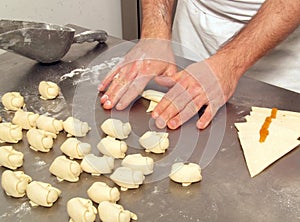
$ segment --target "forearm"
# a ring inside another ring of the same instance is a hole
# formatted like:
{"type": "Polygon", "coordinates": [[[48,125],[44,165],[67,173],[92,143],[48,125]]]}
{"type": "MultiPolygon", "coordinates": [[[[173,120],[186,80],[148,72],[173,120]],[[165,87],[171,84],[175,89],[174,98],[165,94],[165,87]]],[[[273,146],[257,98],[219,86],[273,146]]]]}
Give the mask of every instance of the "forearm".
{"type": "Polygon", "coordinates": [[[143,0],[142,3],[142,23],[141,38],[152,38],[167,39],[171,39],[172,16],[173,12],[174,2],[174,0],[143,0]]]}
{"type": "Polygon", "coordinates": [[[277,45],[299,26],[300,22],[300,0],[267,0],[250,22],[230,41],[226,44],[214,55],[207,60],[213,70],[222,73],[222,75],[230,76],[237,80],[258,60],[277,45]]]}

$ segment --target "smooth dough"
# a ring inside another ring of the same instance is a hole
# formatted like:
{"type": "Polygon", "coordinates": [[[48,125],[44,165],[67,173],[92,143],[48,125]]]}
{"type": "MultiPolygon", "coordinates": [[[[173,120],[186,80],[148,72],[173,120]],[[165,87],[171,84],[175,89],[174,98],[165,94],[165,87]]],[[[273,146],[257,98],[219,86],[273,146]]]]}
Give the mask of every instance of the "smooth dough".
{"type": "Polygon", "coordinates": [[[142,171],[134,170],[128,167],[120,167],[116,169],[110,177],[116,184],[120,186],[122,191],[127,191],[125,190],[137,188],[144,182],[145,177],[142,171]]]}
{"type": "Polygon", "coordinates": [[[114,167],[114,159],[113,157],[105,156],[100,157],[93,154],[87,154],[83,159],[80,165],[81,165],[82,170],[87,173],[89,173],[93,176],[99,176],[102,174],[110,174],[112,171],[114,167]]]}
{"type": "Polygon", "coordinates": [[[98,211],[100,218],[102,222],[130,222],[132,218],[132,220],[136,220],[138,219],[137,215],[127,210],[124,210],[124,209],[121,205],[109,202],[110,201],[104,201],[100,203],[98,207],[98,211]]]}
{"type": "Polygon", "coordinates": [[[87,122],[83,122],[80,120],[76,118],[72,117],[68,117],[63,123],[64,130],[68,133],[68,136],[82,137],[86,136],[86,135],[91,128],[89,126],[87,122]]]}
{"type": "Polygon", "coordinates": [[[10,110],[15,111],[20,109],[24,107],[25,105],[24,101],[24,97],[18,92],[8,92],[3,95],[1,99],[3,105],[6,110],[10,110]]]}
{"type": "Polygon", "coordinates": [[[139,139],[139,143],[140,143],[142,147],[144,147],[146,152],[160,153],[164,153],[169,146],[169,144],[168,133],[162,132],[150,131],[148,131],[142,135],[139,139]]]}
{"type": "Polygon", "coordinates": [[[147,109],[146,112],[152,112],[158,104],[158,103],[151,100],[147,109]]]}
{"type": "Polygon", "coordinates": [[[23,165],[24,154],[21,152],[17,151],[11,146],[1,146],[0,149],[0,166],[3,166],[10,169],[14,170],[23,165]]]}
{"type": "Polygon", "coordinates": [[[22,141],[23,136],[22,131],[22,127],[17,125],[12,124],[12,123],[7,122],[5,123],[0,123],[0,143],[5,143],[3,142],[12,143],[18,143],[21,139],[22,141]]]}
{"type": "Polygon", "coordinates": [[[84,143],[80,141],[76,138],[71,137],[71,138],[66,139],[64,142],[60,147],[61,151],[66,155],[70,157],[70,159],[83,159],[85,155],[90,154],[91,152],[91,145],[87,143],[84,143]]]}
{"type": "Polygon", "coordinates": [[[60,89],[56,83],[49,81],[41,81],[39,84],[39,92],[41,96],[40,98],[46,100],[50,99],[54,99],[59,95],[60,89]]]}
{"type": "Polygon", "coordinates": [[[39,117],[39,114],[36,114],[32,112],[26,112],[20,109],[21,110],[17,110],[12,120],[12,122],[13,124],[21,126],[23,129],[28,130],[36,127],[36,122],[39,117]]]}
{"type": "Polygon", "coordinates": [[[97,213],[97,210],[93,205],[92,201],[88,199],[77,197],[70,199],[67,203],[67,212],[71,219],[70,218],[69,222],[91,222],[95,221],[97,213]]]}
{"type": "Polygon", "coordinates": [[[62,120],[58,120],[52,117],[49,117],[44,115],[40,115],[36,123],[38,128],[46,131],[49,132],[57,134],[61,131],[63,130],[63,122],[62,120]]]}
{"type": "Polygon", "coordinates": [[[55,137],[56,139],[56,134],[52,133],[39,129],[31,128],[33,129],[28,130],[27,134],[26,135],[29,145],[30,143],[30,148],[34,150],[35,151],[48,152],[52,149],[54,142],[55,137]]]}
{"type": "Polygon", "coordinates": [[[82,171],[82,170],[79,164],[75,161],[68,159],[64,156],[58,156],[52,163],[50,166],[49,171],[54,175],[57,177],[58,181],[62,181],[65,180],[71,182],[77,182],[82,171]]]}
{"type": "Polygon", "coordinates": [[[106,137],[101,139],[101,140],[97,145],[98,150],[103,154],[109,156],[116,158],[124,158],[126,154],[127,149],[127,145],[125,141],[123,141],[117,140],[117,139],[110,136],[106,136],[106,137]]]}
{"type": "Polygon", "coordinates": [[[60,190],[52,186],[51,184],[38,181],[34,181],[30,183],[29,183],[26,189],[26,192],[27,196],[30,200],[30,204],[33,206],[38,206],[51,207],[57,200],[61,194],[60,190]]]}
{"type": "Polygon", "coordinates": [[[151,101],[153,101],[157,103],[159,103],[165,94],[165,93],[159,91],[153,90],[146,90],[142,93],[142,97],[151,101]]]}
{"type": "Polygon", "coordinates": [[[132,155],[128,155],[123,159],[121,164],[122,166],[132,168],[132,169],[142,171],[144,175],[148,175],[152,173],[153,173],[154,164],[154,160],[152,158],[148,157],[144,157],[140,154],[130,154],[132,155]]]}
{"type": "Polygon", "coordinates": [[[182,162],[180,162],[172,165],[171,173],[169,175],[170,178],[174,181],[182,184],[182,186],[188,186],[192,183],[201,181],[202,179],[201,173],[201,169],[199,165],[194,163],[190,163],[186,164],[182,162]]]}
{"type": "Polygon", "coordinates": [[[26,192],[26,189],[28,185],[32,180],[32,178],[24,173],[23,171],[16,171],[6,170],[2,173],[1,182],[2,188],[3,188],[7,195],[10,196],[17,198],[25,196],[26,192]]]}
{"type": "Polygon", "coordinates": [[[120,194],[119,190],[115,187],[112,188],[105,183],[103,182],[94,182],[87,191],[88,196],[95,202],[99,204],[100,202],[104,201],[108,201],[114,203],[116,203],[120,198],[120,194]]]}
{"type": "Polygon", "coordinates": [[[130,133],[131,131],[131,126],[129,122],[123,123],[121,120],[110,118],[106,120],[101,124],[101,129],[102,129],[104,133],[112,137],[119,139],[126,139],[130,133]]]}

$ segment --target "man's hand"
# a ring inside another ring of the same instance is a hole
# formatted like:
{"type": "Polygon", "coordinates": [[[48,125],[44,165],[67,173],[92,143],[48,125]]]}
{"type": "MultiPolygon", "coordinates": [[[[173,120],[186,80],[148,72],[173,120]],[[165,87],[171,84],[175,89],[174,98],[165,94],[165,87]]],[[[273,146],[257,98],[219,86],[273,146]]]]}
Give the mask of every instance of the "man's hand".
{"type": "Polygon", "coordinates": [[[98,87],[99,91],[104,91],[109,85],[109,87],[105,93],[101,98],[101,102],[105,109],[110,109],[116,106],[116,109],[121,110],[125,109],[139,94],[141,94],[148,82],[153,78],[160,84],[167,86],[169,86],[173,84],[171,76],[175,74],[177,69],[174,61],[174,57],[171,46],[171,42],[167,40],[155,39],[141,39],[137,45],[125,56],[124,61],[117,65],[106,77],[98,87]]]}

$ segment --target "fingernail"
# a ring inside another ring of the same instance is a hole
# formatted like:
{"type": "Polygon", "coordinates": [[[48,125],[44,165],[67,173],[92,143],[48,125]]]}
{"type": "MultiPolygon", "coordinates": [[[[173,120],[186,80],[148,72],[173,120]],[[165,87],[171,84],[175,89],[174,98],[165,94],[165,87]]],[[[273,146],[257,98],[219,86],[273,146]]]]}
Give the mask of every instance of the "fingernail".
{"type": "Polygon", "coordinates": [[[199,129],[203,129],[207,127],[206,126],[209,124],[207,123],[206,123],[199,121],[201,122],[198,122],[197,126],[199,129]]]}
{"type": "Polygon", "coordinates": [[[168,124],[170,127],[171,128],[176,128],[177,126],[177,121],[173,120],[170,120],[168,124]]]}
{"type": "Polygon", "coordinates": [[[152,117],[155,119],[159,116],[157,112],[152,112],[152,117]]]}
{"type": "Polygon", "coordinates": [[[101,91],[102,91],[103,85],[104,84],[99,84],[98,86],[98,90],[101,91]]]}
{"type": "Polygon", "coordinates": [[[156,124],[158,128],[165,128],[166,127],[166,123],[162,118],[158,118],[157,120],[156,118],[156,124]]]}
{"type": "Polygon", "coordinates": [[[108,97],[105,93],[100,99],[101,103],[105,103],[108,99],[108,97]]]}
{"type": "Polygon", "coordinates": [[[106,108],[111,108],[111,104],[112,104],[110,100],[107,100],[104,104],[103,106],[106,108]]]}
{"type": "Polygon", "coordinates": [[[118,103],[116,107],[117,110],[122,110],[123,106],[121,103],[118,103]]]}

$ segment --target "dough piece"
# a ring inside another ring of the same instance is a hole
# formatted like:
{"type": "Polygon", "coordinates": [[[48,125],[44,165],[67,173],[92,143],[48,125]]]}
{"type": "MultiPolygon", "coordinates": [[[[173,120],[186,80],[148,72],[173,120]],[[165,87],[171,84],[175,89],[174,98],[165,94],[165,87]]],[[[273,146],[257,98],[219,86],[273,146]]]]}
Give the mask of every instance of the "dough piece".
{"type": "Polygon", "coordinates": [[[58,156],[52,163],[50,166],[49,171],[54,175],[55,175],[60,182],[64,180],[71,182],[77,182],[82,171],[82,170],[79,164],[75,161],[70,160],[68,159],[64,156],[58,156]]]}
{"type": "Polygon", "coordinates": [[[0,166],[3,166],[10,169],[14,170],[23,165],[23,161],[24,155],[22,152],[17,151],[11,146],[1,146],[0,149],[0,166]]]}
{"type": "Polygon", "coordinates": [[[140,143],[142,147],[144,147],[146,152],[160,153],[164,153],[167,148],[168,150],[169,144],[168,133],[163,132],[147,131],[146,133],[142,135],[139,139],[139,143],[140,143]]]}
{"type": "Polygon", "coordinates": [[[124,124],[121,120],[110,118],[109,118],[102,123],[101,128],[103,131],[103,132],[112,137],[119,139],[126,139],[130,133],[131,131],[131,126],[129,122],[125,123],[124,124]]]}
{"type": "Polygon", "coordinates": [[[94,182],[87,191],[88,196],[95,202],[99,204],[100,202],[104,201],[108,201],[114,203],[116,203],[120,198],[120,194],[119,190],[115,187],[112,188],[105,183],[103,182],[94,182]]]}
{"type": "Polygon", "coordinates": [[[32,128],[26,134],[29,145],[30,143],[30,148],[35,151],[48,152],[52,149],[54,142],[53,140],[56,138],[56,134],[52,133],[39,129],[32,128]]]}
{"type": "Polygon", "coordinates": [[[116,158],[124,158],[126,154],[127,149],[127,145],[126,142],[118,140],[112,137],[108,136],[105,136],[107,137],[101,139],[101,140],[97,145],[98,150],[103,154],[109,156],[116,158]]]}
{"type": "Polygon", "coordinates": [[[86,136],[86,135],[91,128],[89,126],[87,122],[83,122],[80,120],[76,118],[72,117],[68,117],[63,123],[64,130],[67,132],[69,137],[72,136],[78,137],[82,137],[86,136]]]}
{"type": "Polygon", "coordinates": [[[36,127],[36,122],[39,117],[39,114],[36,114],[32,112],[26,112],[22,110],[17,110],[15,114],[13,120],[12,118],[12,122],[13,124],[21,126],[23,129],[28,130],[36,127]]]}
{"type": "Polygon", "coordinates": [[[2,121],[2,117],[0,115],[0,124],[2,121]]]}
{"type": "Polygon", "coordinates": [[[91,173],[92,176],[99,176],[102,174],[107,174],[111,173],[114,167],[114,158],[112,157],[104,156],[100,157],[96,156],[93,154],[87,154],[83,159],[81,163],[81,169],[87,173],[91,173]]]}
{"type": "Polygon", "coordinates": [[[24,107],[25,106],[24,101],[24,97],[18,92],[8,92],[3,95],[1,99],[3,105],[6,110],[10,110],[15,111],[20,109],[24,107]]]}
{"type": "Polygon", "coordinates": [[[171,179],[172,180],[179,183],[182,183],[182,186],[188,186],[192,183],[201,181],[202,179],[201,173],[201,169],[199,165],[194,163],[190,163],[186,164],[182,162],[180,162],[172,165],[172,167],[171,172],[169,176],[171,179]]]}
{"type": "Polygon", "coordinates": [[[143,174],[143,172],[126,167],[118,167],[110,177],[114,182],[120,186],[122,191],[127,191],[125,190],[137,188],[144,182],[145,177],[143,174]]]}
{"type": "Polygon", "coordinates": [[[77,197],[70,199],[67,203],[67,212],[71,219],[70,218],[69,222],[92,222],[96,220],[97,210],[93,205],[92,201],[88,199],[77,197]]]}
{"type": "Polygon", "coordinates": [[[70,157],[70,159],[83,159],[85,155],[91,153],[91,145],[87,143],[83,143],[76,138],[71,137],[73,138],[68,138],[61,146],[60,148],[62,152],[66,155],[70,157]]]}
{"type": "Polygon", "coordinates": [[[23,171],[16,171],[6,170],[2,173],[1,182],[2,187],[8,196],[11,196],[17,198],[25,196],[26,192],[26,188],[28,184],[32,181],[32,178],[24,173],[23,171]]]}
{"type": "Polygon", "coordinates": [[[100,218],[102,222],[130,222],[132,218],[132,220],[136,220],[138,219],[137,215],[127,210],[124,210],[124,209],[121,205],[109,202],[110,201],[104,201],[100,203],[98,207],[98,211],[100,218]]]}
{"type": "Polygon", "coordinates": [[[39,206],[49,207],[53,206],[54,202],[58,199],[61,194],[60,190],[52,186],[51,184],[38,181],[34,181],[27,185],[26,192],[27,196],[30,200],[30,204],[34,207],[39,206]]]}
{"type": "Polygon", "coordinates": [[[53,133],[57,134],[61,131],[63,130],[63,122],[62,120],[58,120],[52,117],[44,116],[46,115],[41,115],[37,120],[37,127],[40,129],[53,133]]]}
{"type": "Polygon", "coordinates": [[[46,100],[50,99],[54,99],[59,95],[60,89],[56,83],[49,81],[41,81],[39,84],[39,88],[40,98],[46,100]]]}
{"type": "Polygon", "coordinates": [[[23,136],[22,131],[22,127],[17,125],[12,124],[8,122],[6,123],[0,123],[0,143],[5,143],[3,142],[12,143],[18,143],[21,139],[22,141],[23,136]]]}
{"type": "Polygon", "coordinates": [[[151,100],[148,108],[146,111],[147,112],[152,112],[158,104],[158,103],[151,100]]]}
{"type": "Polygon", "coordinates": [[[154,101],[154,102],[159,103],[165,94],[165,93],[154,90],[146,90],[142,93],[142,97],[149,100],[154,101]]]}
{"type": "Polygon", "coordinates": [[[133,170],[137,170],[142,171],[144,175],[148,175],[152,173],[153,173],[154,163],[153,159],[149,157],[144,157],[140,154],[130,154],[132,155],[128,155],[123,159],[121,164],[122,166],[132,168],[133,170]]]}

